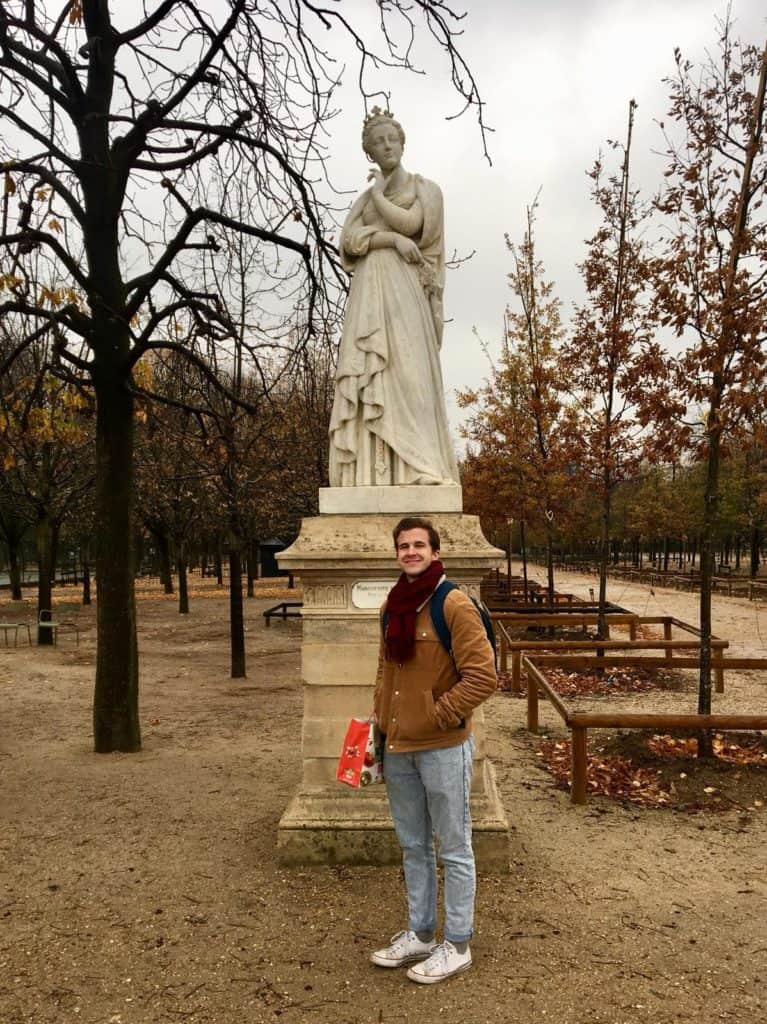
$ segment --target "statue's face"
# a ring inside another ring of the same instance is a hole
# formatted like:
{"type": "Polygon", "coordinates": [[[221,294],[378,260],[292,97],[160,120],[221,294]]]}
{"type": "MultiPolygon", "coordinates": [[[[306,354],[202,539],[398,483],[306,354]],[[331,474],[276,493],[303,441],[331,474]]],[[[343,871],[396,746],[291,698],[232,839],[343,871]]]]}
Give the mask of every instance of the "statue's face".
{"type": "Polygon", "coordinates": [[[390,122],[381,122],[369,131],[366,137],[366,151],[378,165],[385,174],[391,172],[399,165],[402,155],[403,149],[399,133],[396,127],[390,122]]]}

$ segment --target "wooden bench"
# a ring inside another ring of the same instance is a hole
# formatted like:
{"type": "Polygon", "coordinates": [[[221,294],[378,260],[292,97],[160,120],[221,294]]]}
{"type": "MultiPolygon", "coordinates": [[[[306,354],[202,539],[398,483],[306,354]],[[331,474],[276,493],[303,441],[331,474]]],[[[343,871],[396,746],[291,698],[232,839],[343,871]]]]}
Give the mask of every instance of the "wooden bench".
{"type": "Polygon", "coordinates": [[[284,620],[288,617],[301,617],[301,609],[304,602],[281,602],[263,612],[266,627],[270,627],[271,618],[276,615],[280,617],[284,620]],[[288,609],[299,609],[295,611],[288,609]]]}

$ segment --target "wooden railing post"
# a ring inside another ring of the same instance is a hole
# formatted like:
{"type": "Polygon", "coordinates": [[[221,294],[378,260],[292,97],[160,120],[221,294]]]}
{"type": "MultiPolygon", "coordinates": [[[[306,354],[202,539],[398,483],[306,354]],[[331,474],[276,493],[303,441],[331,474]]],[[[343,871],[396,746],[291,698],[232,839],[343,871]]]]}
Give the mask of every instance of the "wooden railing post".
{"type": "Polygon", "coordinates": [[[507,672],[508,664],[508,643],[505,631],[501,625],[500,636],[500,671],[505,674],[507,672]]]}
{"type": "Polygon", "coordinates": [[[587,728],[574,726],[572,730],[571,769],[572,776],[571,781],[571,802],[575,804],[585,804],[587,795],[587,728]]]}
{"type": "Polygon", "coordinates": [[[527,678],[527,728],[529,732],[538,733],[538,685],[532,672],[528,670],[526,674],[527,678]]]}
{"type": "Polygon", "coordinates": [[[724,670],[721,666],[715,669],[715,693],[724,693],[724,670]]]}
{"type": "Polygon", "coordinates": [[[519,650],[512,650],[512,670],[511,689],[513,693],[517,694],[521,693],[521,662],[522,652],[519,650]]]}
{"type": "MultiPolygon", "coordinates": [[[[714,669],[715,675],[715,693],[724,693],[724,669],[721,664],[714,669]]],[[[721,645],[717,645],[712,652],[715,659],[721,662],[723,655],[723,649],[721,645]]]]}
{"type": "MultiPolygon", "coordinates": [[[[664,631],[664,641],[669,644],[672,640],[672,623],[670,619],[666,618],[663,623],[664,631]]],[[[672,661],[673,655],[671,647],[666,647],[665,652],[665,656],[666,664],[670,664],[672,661]]]]}

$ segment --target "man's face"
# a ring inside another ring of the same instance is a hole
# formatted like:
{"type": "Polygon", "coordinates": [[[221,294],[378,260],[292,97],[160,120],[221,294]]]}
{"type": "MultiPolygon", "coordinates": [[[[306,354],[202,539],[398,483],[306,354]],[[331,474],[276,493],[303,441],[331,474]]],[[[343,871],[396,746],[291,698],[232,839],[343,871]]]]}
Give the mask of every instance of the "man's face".
{"type": "Polygon", "coordinates": [[[431,547],[427,530],[419,527],[403,531],[398,535],[396,550],[397,562],[409,580],[413,580],[426,571],[433,562],[439,558],[439,551],[431,547]]]}

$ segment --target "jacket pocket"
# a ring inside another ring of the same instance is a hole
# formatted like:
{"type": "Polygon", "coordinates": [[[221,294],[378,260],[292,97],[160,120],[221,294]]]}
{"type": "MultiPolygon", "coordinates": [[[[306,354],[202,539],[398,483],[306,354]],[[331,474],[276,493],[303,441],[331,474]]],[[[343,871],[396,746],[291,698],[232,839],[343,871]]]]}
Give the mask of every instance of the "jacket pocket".
{"type": "Polygon", "coordinates": [[[401,741],[411,741],[420,742],[436,738],[441,735],[441,731],[434,706],[434,701],[431,690],[414,693],[411,699],[402,702],[394,716],[389,721],[391,734],[401,741]]]}
{"type": "Polygon", "coordinates": [[[423,693],[424,708],[426,720],[430,732],[441,731],[441,729],[435,706],[434,696],[432,690],[428,690],[423,693]]]}

